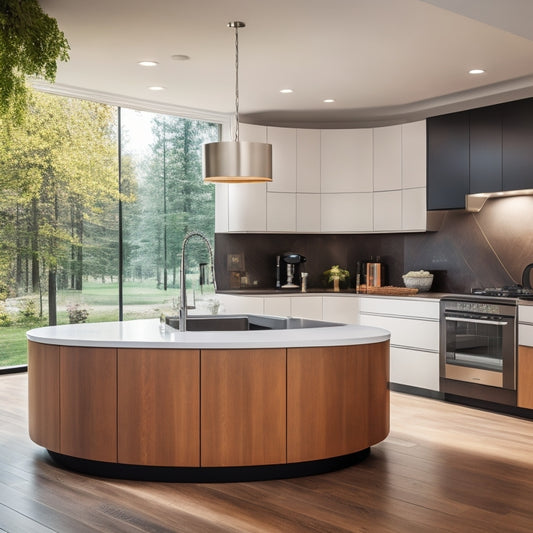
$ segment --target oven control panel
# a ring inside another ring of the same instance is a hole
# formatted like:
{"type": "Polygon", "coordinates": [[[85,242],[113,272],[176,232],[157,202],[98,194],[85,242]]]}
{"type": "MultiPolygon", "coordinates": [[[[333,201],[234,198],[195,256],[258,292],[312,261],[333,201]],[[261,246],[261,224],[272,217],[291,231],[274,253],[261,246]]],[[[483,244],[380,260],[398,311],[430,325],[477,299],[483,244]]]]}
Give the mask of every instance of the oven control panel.
{"type": "Polygon", "coordinates": [[[516,316],[517,308],[516,302],[511,303],[495,302],[494,299],[479,297],[476,300],[467,298],[463,299],[449,299],[443,298],[441,301],[441,307],[444,313],[450,312],[457,312],[475,315],[487,315],[510,316],[516,316]]]}

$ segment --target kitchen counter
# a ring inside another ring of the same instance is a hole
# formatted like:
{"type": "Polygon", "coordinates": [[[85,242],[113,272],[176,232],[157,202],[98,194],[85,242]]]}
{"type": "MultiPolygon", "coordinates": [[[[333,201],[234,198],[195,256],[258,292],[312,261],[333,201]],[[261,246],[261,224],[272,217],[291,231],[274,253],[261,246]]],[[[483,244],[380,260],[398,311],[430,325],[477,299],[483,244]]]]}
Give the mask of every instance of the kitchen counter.
{"type": "Polygon", "coordinates": [[[390,337],[389,332],[383,329],[353,325],[343,325],[328,327],[281,330],[182,332],[166,326],[161,331],[158,319],[146,319],[134,321],[75,324],[43,327],[27,331],[27,337],[29,341],[54,345],[90,347],[137,348],[189,349],[225,349],[330,346],[369,344],[387,341],[390,337]]]}
{"type": "Polygon", "coordinates": [[[266,289],[240,289],[238,290],[223,290],[217,291],[217,294],[224,294],[236,296],[254,296],[305,297],[322,296],[347,297],[393,298],[396,299],[406,299],[410,300],[417,299],[435,299],[439,300],[444,296],[449,295],[449,293],[431,292],[423,292],[412,295],[393,295],[377,294],[355,293],[353,289],[349,290],[341,290],[339,293],[332,290],[318,289],[310,289],[304,293],[298,290],[266,289]]]}
{"type": "Polygon", "coordinates": [[[160,481],[211,482],[282,478],[322,473],[352,465],[368,456],[371,446],[385,439],[389,431],[389,332],[379,327],[351,325],[243,331],[180,332],[165,326],[161,331],[159,320],[147,320],[54,326],[28,331],[29,435],[34,442],[47,449],[56,463],[77,471],[100,476],[160,481]]]}

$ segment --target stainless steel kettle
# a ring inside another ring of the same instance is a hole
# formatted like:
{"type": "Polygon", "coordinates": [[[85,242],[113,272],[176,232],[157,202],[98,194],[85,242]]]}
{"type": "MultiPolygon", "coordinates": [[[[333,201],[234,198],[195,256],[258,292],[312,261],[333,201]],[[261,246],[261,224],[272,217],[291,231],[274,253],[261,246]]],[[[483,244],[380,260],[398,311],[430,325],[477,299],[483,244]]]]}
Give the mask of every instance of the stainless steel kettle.
{"type": "Polygon", "coordinates": [[[531,284],[531,272],[533,269],[533,263],[527,265],[524,270],[522,274],[522,287],[526,289],[532,290],[533,288],[531,284]]]}

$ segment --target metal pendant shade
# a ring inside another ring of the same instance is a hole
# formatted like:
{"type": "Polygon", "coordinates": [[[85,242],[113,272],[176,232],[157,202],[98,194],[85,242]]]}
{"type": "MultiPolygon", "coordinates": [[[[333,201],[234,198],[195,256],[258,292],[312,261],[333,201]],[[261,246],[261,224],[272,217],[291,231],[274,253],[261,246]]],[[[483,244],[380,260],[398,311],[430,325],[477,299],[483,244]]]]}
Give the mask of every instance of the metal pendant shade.
{"type": "Polygon", "coordinates": [[[239,101],[238,78],[238,28],[246,27],[243,22],[228,22],[228,26],[235,29],[235,49],[236,53],[235,72],[235,117],[236,115],[234,141],[208,143],[203,145],[203,169],[204,181],[219,183],[244,183],[267,182],[272,181],[272,148],[271,144],[256,142],[240,142],[239,137],[239,101]]]}
{"type": "Polygon", "coordinates": [[[263,182],[272,180],[272,148],[270,144],[255,142],[239,142],[230,141],[204,144],[204,181],[210,182],[229,183],[263,182]]]}

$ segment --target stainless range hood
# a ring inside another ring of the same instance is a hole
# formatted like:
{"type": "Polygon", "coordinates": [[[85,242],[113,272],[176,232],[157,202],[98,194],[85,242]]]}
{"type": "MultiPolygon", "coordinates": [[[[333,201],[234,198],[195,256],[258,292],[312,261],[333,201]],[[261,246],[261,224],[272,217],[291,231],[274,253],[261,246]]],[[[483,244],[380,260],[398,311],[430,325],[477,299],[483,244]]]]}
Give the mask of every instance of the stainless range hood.
{"type": "Polygon", "coordinates": [[[465,210],[471,212],[479,212],[483,207],[489,198],[502,198],[516,196],[522,196],[533,195],[533,189],[523,189],[521,190],[499,192],[471,194],[465,196],[465,210]]]}

